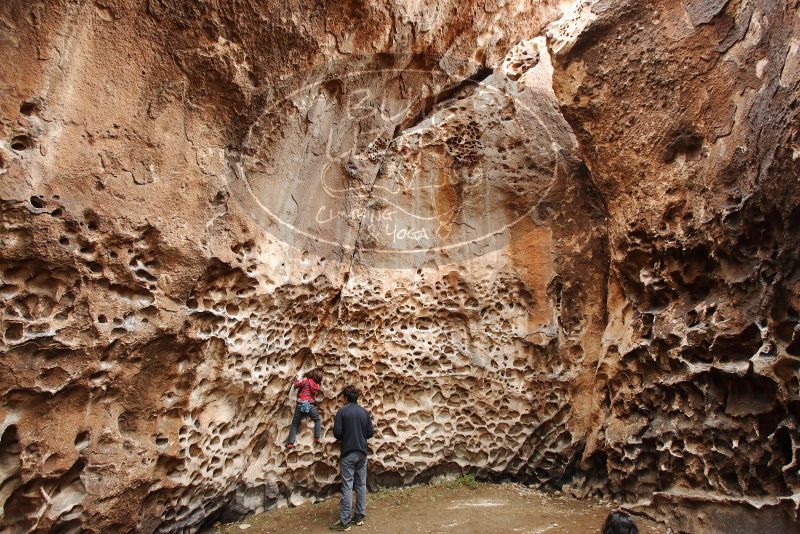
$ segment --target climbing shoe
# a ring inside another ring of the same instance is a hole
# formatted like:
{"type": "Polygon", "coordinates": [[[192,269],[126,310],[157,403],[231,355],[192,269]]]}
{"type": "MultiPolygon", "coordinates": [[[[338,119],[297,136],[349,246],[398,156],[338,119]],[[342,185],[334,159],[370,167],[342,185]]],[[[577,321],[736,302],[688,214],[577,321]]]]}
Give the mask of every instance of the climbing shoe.
{"type": "Polygon", "coordinates": [[[363,526],[365,517],[363,516],[356,515],[353,520],[353,524],[357,526],[363,526]]]}
{"type": "Polygon", "coordinates": [[[285,445],[286,449],[290,449],[294,448],[294,444],[292,443],[288,443],[285,445]]]}
{"type": "Polygon", "coordinates": [[[336,522],[328,527],[332,530],[339,531],[350,531],[351,529],[351,525],[342,525],[341,520],[337,520],[336,522]]]}

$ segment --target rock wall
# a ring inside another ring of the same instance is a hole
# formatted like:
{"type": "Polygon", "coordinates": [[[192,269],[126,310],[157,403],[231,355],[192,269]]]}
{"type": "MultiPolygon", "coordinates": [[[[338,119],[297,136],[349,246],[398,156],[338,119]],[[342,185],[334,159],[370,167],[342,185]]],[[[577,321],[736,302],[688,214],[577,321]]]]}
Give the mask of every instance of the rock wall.
{"type": "Polygon", "coordinates": [[[690,532],[798,532],[799,393],[798,312],[800,282],[797,249],[800,236],[798,122],[800,21],[797,2],[703,1],[684,2],[600,2],[582,8],[549,29],[558,67],[554,85],[566,117],[574,129],[600,195],[607,206],[611,263],[608,298],[608,322],[594,386],[596,409],[582,459],[585,467],[601,465],[610,491],[619,498],[671,521],[675,528],[690,532]]]}
{"type": "Polygon", "coordinates": [[[371,484],[407,484],[462,470],[488,478],[514,476],[578,494],[609,494],[687,531],[731,530],[749,520],[797,530],[798,390],[797,172],[798,6],[769,2],[576,2],[356,2],[308,4],[168,1],[11,1],[0,4],[0,58],[9,68],[0,72],[0,173],[2,332],[0,390],[0,496],[3,532],[195,532],[211,522],[333,492],[338,458],[329,433],[338,393],[348,381],[359,385],[378,426],[371,459],[371,484]],[[315,448],[305,428],[292,452],[283,448],[293,408],[288,385],[298,369],[324,368],[322,412],[327,441],[315,448]]]}

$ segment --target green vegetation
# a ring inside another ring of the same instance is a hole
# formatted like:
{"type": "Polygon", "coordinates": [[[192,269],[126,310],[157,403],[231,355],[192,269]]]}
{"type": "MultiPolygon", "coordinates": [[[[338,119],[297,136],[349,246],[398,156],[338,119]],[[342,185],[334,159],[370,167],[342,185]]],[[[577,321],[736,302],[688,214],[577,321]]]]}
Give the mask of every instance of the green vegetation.
{"type": "Polygon", "coordinates": [[[473,474],[467,473],[463,473],[446,485],[450,488],[465,487],[471,489],[475,489],[479,486],[479,482],[478,482],[473,474]]]}

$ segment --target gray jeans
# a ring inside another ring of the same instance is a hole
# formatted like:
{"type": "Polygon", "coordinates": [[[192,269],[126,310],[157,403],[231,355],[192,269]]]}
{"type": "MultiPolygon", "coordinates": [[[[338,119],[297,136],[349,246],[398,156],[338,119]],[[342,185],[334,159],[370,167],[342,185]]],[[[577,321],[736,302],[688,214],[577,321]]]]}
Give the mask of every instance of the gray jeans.
{"type": "Polygon", "coordinates": [[[321,438],[321,420],[316,406],[312,405],[310,413],[306,414],[301,411],[300,404],[298,403],[295,408],[294,415],[291,424],[290,431],[287,443],[294,444],[296,440],[296,437],[300,423],[306,417],[311,418],[314,423],[314,437],[318,439],[321,438]]]}
{"type": "Polygon", "coordinates": [[[352,494],[355,489],[356,497],[355,516],[365,517],[366,511],[366,496],[367,456],[361,452],[355,451],[349,453],[341,458],[340,463],[340,474],[342,479],[340,513],[340,520],[343,525],[347,525],[351,522],[352,514],[352,494]]]}

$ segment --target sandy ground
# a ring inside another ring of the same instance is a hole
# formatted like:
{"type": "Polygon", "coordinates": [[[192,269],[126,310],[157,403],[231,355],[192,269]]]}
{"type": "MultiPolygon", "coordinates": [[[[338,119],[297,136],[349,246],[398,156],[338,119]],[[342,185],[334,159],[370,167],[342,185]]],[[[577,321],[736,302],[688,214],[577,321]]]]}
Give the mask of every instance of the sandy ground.
{"type": "MultiPolygon", "coordinates": [[[[369,495],[366,523],[360,527],[353,526],[351,532],[362,534],[400,534],[423,533],[483,534],[487,533],[552,534],[584,534],[599,533],[601,525],[612,506],[593,500],[581,500],[544,494],[517,484],[447,484],[381,491],[369,495]]],[[[339,499],[333,498],[317,504],[307,504],[294,508],[277,510],[254,516],[235,524],[221,525],[210,531],[220,534],[238,534],[299,533],[318,534],[330,532],[327,527],[337,519],[339,499]]],[[[642,534],[662,534],[666,532],[664,527],[643,518],[635,518],[642,534]]]]}

